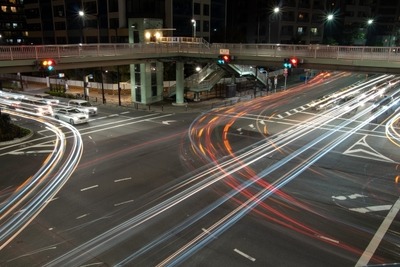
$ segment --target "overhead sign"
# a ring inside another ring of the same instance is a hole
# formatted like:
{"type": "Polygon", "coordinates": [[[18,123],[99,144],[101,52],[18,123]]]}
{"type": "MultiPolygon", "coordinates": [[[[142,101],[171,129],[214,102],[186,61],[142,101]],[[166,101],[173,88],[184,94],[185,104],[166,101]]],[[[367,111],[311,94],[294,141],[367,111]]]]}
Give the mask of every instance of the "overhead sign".
{"type": "Polygon", "coordinates": [[[230,53],[229,54],[229,49],[220,49],[219,52],[219,54],[225,55],[229,55],[230,53]]]}

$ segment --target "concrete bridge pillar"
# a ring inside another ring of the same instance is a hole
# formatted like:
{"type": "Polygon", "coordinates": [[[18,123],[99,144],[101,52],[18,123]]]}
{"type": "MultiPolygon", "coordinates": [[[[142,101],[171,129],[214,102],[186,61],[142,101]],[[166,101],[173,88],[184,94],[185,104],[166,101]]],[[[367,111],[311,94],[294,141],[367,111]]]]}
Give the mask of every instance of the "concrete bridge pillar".
{"type": "Polygon", "coordinates": [[[162,62],[156,62],[156,68],[157,92],[157,96],[162,98],[163,97],[164,83],[164,63],[162,62]]]}
{"type": "Polygon", "coordinates": [[[140,65],[140,82],[141,88],[140,93],[141,99],[140,103],[145,104],[151,103],[150,99],[152,94],[151,93],[152,86],[151,81],[151,64],[149,63],[143,63],[141,64],[140,65]]]}
{"type": "Polygon", "coordinates": [[[184,103],[184,63],[182,62],[178,62],[177,60],[176,65],[176,105],[183,105],[184,103]]]}

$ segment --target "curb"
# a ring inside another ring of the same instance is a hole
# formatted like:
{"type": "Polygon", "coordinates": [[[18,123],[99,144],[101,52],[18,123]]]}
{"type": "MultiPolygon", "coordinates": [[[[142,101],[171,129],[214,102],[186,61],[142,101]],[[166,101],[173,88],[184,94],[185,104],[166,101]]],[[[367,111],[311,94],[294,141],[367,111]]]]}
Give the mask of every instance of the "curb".
{"type": "Polygon", "coordinates": [[[20,127],[22,128],[30,131],[31,132],[27,135],[21,138],[15,138],[12,140],[8,141],[0,142],[0,146],[4,146],[11,145],[23,142],[31,138],[34,134],[34,133],[31,129],[20,127]]]}

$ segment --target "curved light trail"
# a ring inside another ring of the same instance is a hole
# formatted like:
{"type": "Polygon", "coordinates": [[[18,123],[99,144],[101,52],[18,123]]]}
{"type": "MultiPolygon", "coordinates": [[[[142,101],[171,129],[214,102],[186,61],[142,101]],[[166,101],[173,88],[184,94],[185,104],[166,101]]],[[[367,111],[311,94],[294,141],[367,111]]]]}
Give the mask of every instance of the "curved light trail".
{"type": "Polygon", "coordinates": [[[0,249],[4,248],[15,237],[44,209],[49,202],[67,181],[80,161],[83,149],[82,139],[77,129],[69,124],[47,117],[39,117],[27,112],[22,112],[6,111],[10,114],[43,123],[47,129],[52,131],[57,138],[53,151],[47,158],[40,169],[22,185],[5,201],[0,205],[0,249]],[[73,135],[71,147],[68,154],[66,156],[67,139],[58,124],[70,131],[73,135]]]}
{"type": "MultiPolygon", "coordinates": [[[[231,125],[249,109],[248,105],[238,106],[238,111],[233,114],[234,109],[228,109],[226,114],[221,114],[214,112],[204,114],[193,123],[188,132],[193,151],[206,162],[210,162],[215,166],[196,175],[187,180],[186,189],[179,184],[180,191],[172,191],[176,193],[164,201],[77,247],[46,264],[45,266],[77,266],[104,252],[117,243],[121,242],[134,234],[134,229],[168,210],[219,181],[225,180],[242,172],[243,178],[232,191],[205,209],[170,231],[175,233],[181,231],[209,213],[225,202],[232,199],[240,193],[245,193],[247,198],[240,206],[216,222],[204,233],[198,236],[161,262],[160,266],[174,265],[183,261],[210,242],[212,238],[222,233],[250,211],[261,205],[263,200],[275,193],[283,194],[279,190],[327,153],[376,117],[385,112],[386,108],[379,111],[353,129],[346,127],[371,111],[372,106],[345,120],[332,130],[328,126],[324,134],[258,173],[254,173],[251,169],[251,164],[255,163],[276,151],[281,150],[286,146],[315,129],[319,129],[342,116],[344,107],[348,107],[347,111],[351,111],[378,94],[375,90],[369,90],[362,98],[350,100],[339,108],[335,108],[321,113],[316,117],[273,136],[266,141],[264,140],[235,153],[231,149],[226,137],[231,125]],[[310,150],[313,146],[336,134],[340,134],[322,149],[305,158],[304,162],[291,169],[279,179],[269,184],[262,180],[270,173],[281,168],[295,158],[310,150]],[[230,158],[221,160],[216,156],[217,148],[211,142],[210,136],[216,127],[221,124],[226,125],[223,133],[222,140],[230,158]],[[255,183],[259,183],[264,186],[257,192],[250,193],[247,189],[255,183]]],[[[136,258],[157,245],[171,237],[172,233],[166,233],[119,262],[118,266],[128,264],[136,258]]],[[[372,85],[390,78],[389,76],[382,76],[369,83],[360,86],[360,90],[364,90],[372,85]]],[[[302,228],[304,233],[311,236],[321,236],[322,234],[304,225],[302,228]]],[[[358,249],[349,247],[341,243],[346,249],[358,255],[362,252],[358,249]]],[[[338,245],[327,239],[322,241],[338,245]]]]}

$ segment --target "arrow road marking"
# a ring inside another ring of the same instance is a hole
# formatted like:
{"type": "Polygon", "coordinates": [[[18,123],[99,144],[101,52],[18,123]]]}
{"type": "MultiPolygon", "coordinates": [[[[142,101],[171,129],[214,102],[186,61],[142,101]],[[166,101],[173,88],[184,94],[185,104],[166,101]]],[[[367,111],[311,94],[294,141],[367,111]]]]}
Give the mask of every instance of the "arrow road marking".
{"type": "Polygon", "coordinates": [[[176,122],[176,120],[165,120],[167,121],[162,121],[162,124],[169,125],[170,125],[171,122],[176,122]]]}

